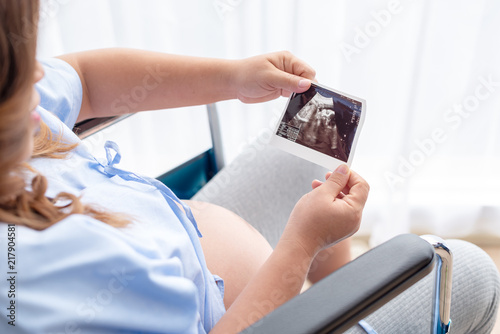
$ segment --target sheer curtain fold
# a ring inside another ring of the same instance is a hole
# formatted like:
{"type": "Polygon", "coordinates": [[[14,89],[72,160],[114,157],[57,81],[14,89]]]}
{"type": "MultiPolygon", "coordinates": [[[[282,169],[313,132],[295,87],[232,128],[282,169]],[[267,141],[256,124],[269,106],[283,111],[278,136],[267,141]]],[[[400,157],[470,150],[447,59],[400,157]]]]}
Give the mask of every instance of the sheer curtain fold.
{"type": "MultiPolygon", "coordinates": [[[[492,234],[500,237],[500,109],[500,46],[495,33],[500,30],[500,3],[493,0],[398,1],[378,0],[347,1],[311,0],[213,0],[207,1],[121,0],[41,0],[53,9],[41,25],[39,56],[45,56],[100,47],[123,46],[175,53],[228,58],[242,58],[262,53],[288,49],[317,69],[317,79],[325,85],[365,98],[368,106],[364,129],[357,148],[353,167],[370,182],[372,191],[365,213],[362,233],[372,233],[374,243],[378,243],[397,233],[415,231],[439,234],[444,237],[461,237],[476,234],[492,234]]],[[[258,105],[244,105],[236,101],[220,103],[226,158],[230,161],[242,147],[264,130],[270,128],[286,102],[284,98],[269,103],[258,105]]],[[[153,119],[144,123],[143,128],[153,132],[158,123],[153,119]]],[[[131,140],[125,144],[140,150],[140,143],[131,140]]]]}

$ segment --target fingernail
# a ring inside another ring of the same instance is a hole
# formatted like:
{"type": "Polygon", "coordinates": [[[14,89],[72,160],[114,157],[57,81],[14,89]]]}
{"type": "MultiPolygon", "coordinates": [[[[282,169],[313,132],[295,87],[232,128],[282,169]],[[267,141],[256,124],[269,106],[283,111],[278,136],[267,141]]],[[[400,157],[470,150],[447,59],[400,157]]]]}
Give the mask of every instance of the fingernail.
{"type": "Polygon", "coordinates": [[[298,87],[301,88],[306,88],[310,86],[311,82],[310,80],[306,79],[301,79],[298,84],[298,87]]]}
{"type": "Polygon", "coordinates": [[[347,175],[349,171],[349,167],[347,165],[343,164],[339,166],[335,171],[337,173],[344,174],[342,175],[347,175]]]}

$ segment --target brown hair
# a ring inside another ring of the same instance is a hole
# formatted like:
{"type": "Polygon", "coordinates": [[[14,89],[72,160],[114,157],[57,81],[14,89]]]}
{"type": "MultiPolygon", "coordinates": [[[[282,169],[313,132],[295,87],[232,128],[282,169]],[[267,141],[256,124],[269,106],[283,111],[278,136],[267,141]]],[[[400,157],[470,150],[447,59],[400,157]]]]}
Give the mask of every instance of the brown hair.
{"type": "MultiPolygon", "coordinates": [[[[47,179],[38,173],[31,180],[31,191],[26,186],[27,170],[34,171],[23,161],[23,156],[33,137],[31,130],[30,105],[36,62],[36,44],[39,4],[39,0],[0,0],[0,222],[23,225],[38,230],[42,230],[73,214],[86,214],[113,226],[120,227],[128,224],[129,220],[125,215],[110,213],[92,206],[82,204],[78,197],[67,193],[61,193],[52,199],[46,197],[47,179]],[[60,207],[56,203],[62,199],[66,204],[60,207]]],[[[56,159],[64,159],[67,153],[76,146],[63,143],[60,137],[53,135],[43,121],[34,140],[33,157],[42,157],[56,159]]]]}

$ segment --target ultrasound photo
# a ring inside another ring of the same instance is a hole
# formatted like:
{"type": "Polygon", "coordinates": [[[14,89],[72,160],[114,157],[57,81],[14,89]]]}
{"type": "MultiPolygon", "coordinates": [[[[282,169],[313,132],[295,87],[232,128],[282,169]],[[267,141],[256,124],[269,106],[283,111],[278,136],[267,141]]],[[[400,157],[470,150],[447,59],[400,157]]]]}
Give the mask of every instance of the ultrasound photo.
{"type": "Polygon", "coordinates": [[[346,96],[314,83],[309,90],[303,93],[292,95],[275,134],[290,141],[344,162],[348,162],[352,147],[362,114],[363,100],[346,96]]]}

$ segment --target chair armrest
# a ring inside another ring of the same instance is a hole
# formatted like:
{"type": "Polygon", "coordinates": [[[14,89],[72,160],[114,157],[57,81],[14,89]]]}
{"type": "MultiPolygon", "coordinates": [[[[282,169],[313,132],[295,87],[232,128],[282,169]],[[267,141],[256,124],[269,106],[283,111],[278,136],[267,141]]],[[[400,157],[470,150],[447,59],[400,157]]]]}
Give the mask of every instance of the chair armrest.
{"type": "Polygon", "coordinates": [[[78,135],[81,140],[97,132],[106,128],[111,125],[121,121],[126,118],[134,114],[126,114],[128,115],[106,117],[100,118],[94,118],[82,121],[74,125],[73,131],[78,135]]]}
{"type": "Polygon", "coordinates": [[[415,235],[406,234],[398,236],[371,250],[339,269],[304,292],[281,306],[242,332],[247,334],[252,333],[325,333],[333,331],[343,332],[368,315],[376,310],[432,271],[435,253],[433,247],[426,241],[415,235]]]}

